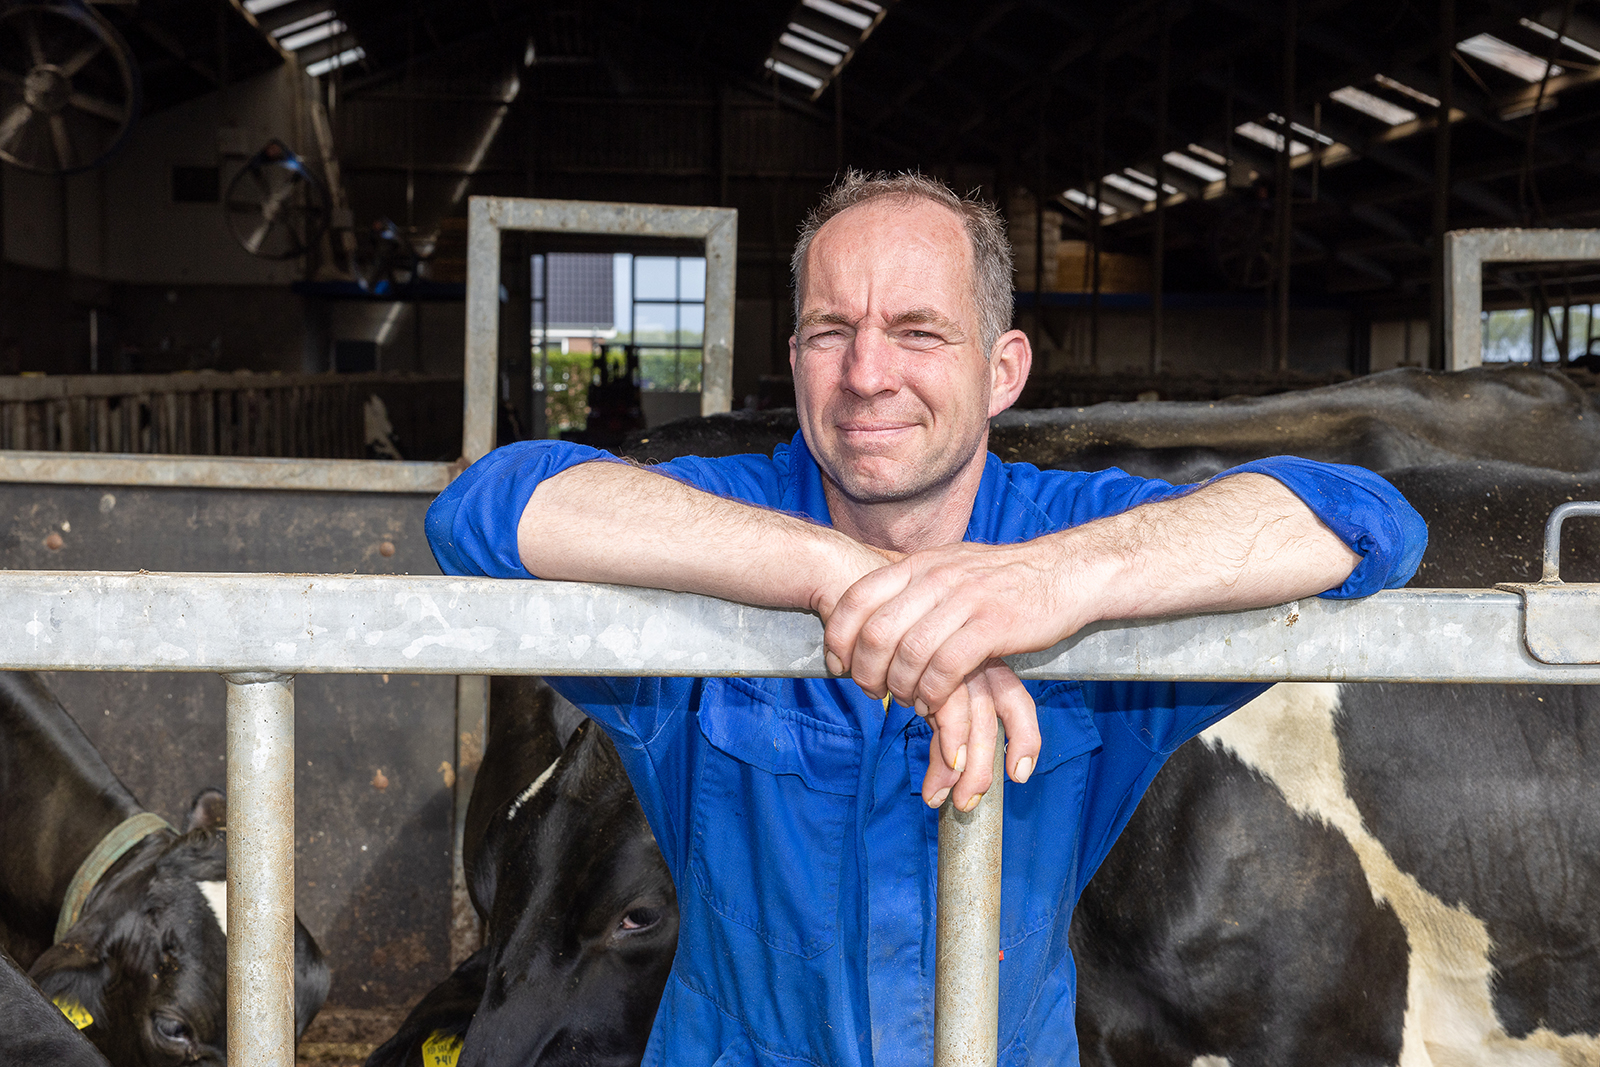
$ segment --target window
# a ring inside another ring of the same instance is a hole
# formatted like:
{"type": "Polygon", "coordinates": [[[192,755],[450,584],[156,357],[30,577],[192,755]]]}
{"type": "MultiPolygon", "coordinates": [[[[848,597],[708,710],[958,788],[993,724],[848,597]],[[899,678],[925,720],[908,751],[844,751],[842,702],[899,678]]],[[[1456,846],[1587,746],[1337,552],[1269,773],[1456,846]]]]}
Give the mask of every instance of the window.
{"type": "Polygon", "coordinates": [[[630,339],[638,352],[642,388],[648,391],[671,392],[698,392],[701,386],[705,308],[706,263],[704,257],[654,256],[633,256],[631,260],[631,306],[630,339]]]}

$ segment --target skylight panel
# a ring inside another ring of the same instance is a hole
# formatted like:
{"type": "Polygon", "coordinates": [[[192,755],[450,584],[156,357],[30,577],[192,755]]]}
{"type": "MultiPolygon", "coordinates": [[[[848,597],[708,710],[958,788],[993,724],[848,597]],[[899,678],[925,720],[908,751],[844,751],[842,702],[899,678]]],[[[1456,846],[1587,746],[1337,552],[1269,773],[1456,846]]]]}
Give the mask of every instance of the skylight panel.
{"type": "MultiPolygon", "coordinates": [[[[1135,168],[1125,168],[1123,173],[1155,189],[1156,183],[1155,178],[1135,168]]],[[[1161,187],[1166,194],[1176,194],[1180,190],[1164,182],[1161,187]]]]}
{"type": "Polygon", "coordinates": [[[366,53],[363,48],[358,46],[311,64],[306,69],[307,75],[311,77],[319,77],[333,70],[365,58],[366,53]]]}
{"type": "Polygon", "coordinates": [[[1376,74],[1373,80],[1379,85],[1402,94],[1430,108],[1439,108],[1441,100],[1397,80],[1382,74],[1376,74]]]}
{"type": "Polygon", "coordinates": [[[1098,210],[1101,215],[1107,215],[1114,214],[1116,209],[1109,205],[1102,203],[1097,204],[1096,199],[1077,189],[1068,189],[1064,195],[1068,200],[1088,210],[1098,210]]]}
{"type": "Polygon", "coordinates": [[[861,30],[869,28],[873,22],[874,14],[882,12],[876,4],[870,6],[876,10],[870,14],[853,4],[848,6],[831,0],[802,0],[804,6],[861,30]]]}
{"type": "MultiPolygon", "coordinates": [[[[1530,83],[1542,80],[1546,74],[1546,61],[1490,34],[1482,33],[1457,44],[1459,50],[1503,71],[1530,83]]],[[[1563,68],[1555,64],[1550,64],[1548,70],[1550,76],[1558,76],[1564,73],[1563,68]]]]}
{"type": "Polygon", "coordinates": [[[822,62],[830,67],[836,66],[844,57],[843,51],[832,50],[791,33],[780,34],[779,43],[822,62]]]}
{"type": "MultiPolygon", "coordinates": [[[[1252,121],[1243,123],[1235,128],[1235,132],[1276,152],[1282,151],[1283,137],[1277,132],[1266,128],[1252,121]]],[[[1291,157],[1309,152],[1308,146],[1300,142],[1291,139],[1289,149],[1291,157]]]]}
{"type": "MultiPolygon", "coordinates": [[[[334,9],[328,8],[310,16],[293,21],[271,31],[271,36],[281,41],[285,37],[295,34],[310,27],[322,24],[334,18],[336,13],[334,9]]],[[[290,50],[294,50],[294,46],[286,46],[290,50]]]]}
{"type": "Polygon", "coordinates": [[[1187,151],[1193,155],[1211,162],[1219,166],[1227,166],[1229,161],[1226,157],[1199,144],[1192,143],[1187,146],[1187,151]]]}
{"type": "Polygon", "coordinates": [[[1204,162],[1172,150],[1163,156],[1163,161],[1207,182],[1221,181],[1226,176],[1225,172],[1204,162]]]}
{"type": "MultiPolygon", "coordinates": [[[[1290,131],[1299,133],[1304,136],[1319,142],[1325,146],[1330,146],[1334,143],[1333,139],[1297,122],[1290,122],[1290,131]]],[[[1275,125],[1280,125],[1283,121],[1281,116],[1275,113],[1269,113],[1267,117],[1270,122],[1275,125]]]]}
{"type": "Polygon", "coordinates": [[[1105,184],[1146,202],[1154,201],[1156,197],[1155,190],[1143,184],[1133,181],[1122,175],[1113,173],[1105,175],[1102,180],[1105,184]]]}
{"type": "Polygon", "coordinates": [[[342,21],[330,20],[297,34],[281,38],[280,43],[288,51],[295,51],[343,32],[348,28],[342,21]]]}
{"type": "Polygon", "coordinates": [[[769,57],[765,63],[766,69],[798,83],[812,90],[820,90],[824,84],[823,80],[780,61],[769,57]]]}
{"type": "Polygon", "coordinates": [[[243,5],[244,9],[252,15],[260,15],[291,3],[294,0],[244,0],[243,5]]]}
{"type": "Polygon", "coordinates": [[[1354,86],[1347,86],[1331,93],[1329,98],[1392,127],[1418,119],[1417,113],[1354,86]]]}
{"type": "Polygon", "coordinates": [[[1596,60],[1600,60],[1600,52],[1579,41],[1567,36],[1559,35],[1557,31],[1541,23],[1525,18],[1520,18],[1519,25],[1552,40],[1558,39],[1562,45],[1580,54],[1596,60]]]}
{"type": "Polygon", "coordinates": [[[822,47],[841,53],[847,53],[850,47],[847,43],[821,33],[810,27],[792,21],[788,24],[786,32],[807,38],[822,47]]]}

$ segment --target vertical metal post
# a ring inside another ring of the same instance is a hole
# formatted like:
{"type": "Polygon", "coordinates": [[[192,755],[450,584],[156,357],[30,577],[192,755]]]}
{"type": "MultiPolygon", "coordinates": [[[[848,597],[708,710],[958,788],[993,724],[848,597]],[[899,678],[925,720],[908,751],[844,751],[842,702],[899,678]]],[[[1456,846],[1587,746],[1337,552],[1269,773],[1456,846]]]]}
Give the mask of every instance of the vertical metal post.
{"type": "Polygon", "coordinates": [[[452,836],[452,887],[450,949],[450,964],[453,969],[480,947],[482,933],[479,918],[468,893],[464,865],[464,834],[467,811],[477,772],[482,760],[487,737],[490,677],[482,675],[457,676],[457,688],[454,805],[452,836]]]}
{"type": "Polygon", "coordinates": [[[469,198],[468,217],[468,273],[466,303],[466,324],[463,439],[462,454],[470,463],[480,459],[494,448],[498,360],[501,245],[498,221],[493,210],[494,202],[486,198],[469,198]]]}
{"type": "Polygon", "coordinates": [[[1450,306],[1449,258],[1446,251],[1446,235],[1449,229],[1450,179],[1454,59],[1453,52],[1456,43],[1455,20],[1455,0],[1440,0],[1438,50],[1439,87],[1434,150],[1434,193],[1432,209],[1432,237],[1433,297],[1430,310],[1429,368],[1449,370],[1450,346],[1447,338],[1452,322],[1452,310],[1450,306]]]}
{"type": "Polygon", "coordinates": [[[227,1024],[230,1063],[237,1067],[293,1067],[295,1060],[294,997],[294,708],[292,676],[270,673],[227,674],[226,730],[228,933],[227,984],[227,1024]]]}
{"type": "Polygon", "coordinates": [[[1286,0],[1284,7],[1285,28],[1284,32],[1282,82],[1284,110],[1281,125],[1281,149],[1278,156],[1277,206],[1278,210],[1278,265],[1276,273],[1276,314],[1273,346],[1275,371],[1286,372],[1289,367],[1289,347],[1290,283],[1293,237],[1293,213],[1292,124],[1295,114],[1297,23],[1296,0],[1286,0]]]}
{"type": "Polygon", "coordinates": [[[998,1051],[999,963],[1005,739],[1004,728],[998,724],[992,785],[976,808],[966,813],[957,811],[948,799],[940,811],[937,883],[937,949],[934,1032],[934,1067],[994,1067],[998,1051]]]}
{"type": "Polygon", "coordinates": [[[1157,91],[1156,145],[1154,166],[1156,185],[1155,212],[1152,244],[1151,307],[1149,371],[1152,376],[1159,376],[1163,370],[1164,320],[1163,294],[1164,286],[1166,171],[1165,155],[1168,136],[1168,110],[1170,79],[1170,40],[1171,12],[1162,11],[1163,25],[1161,32],[1157,91]]]}

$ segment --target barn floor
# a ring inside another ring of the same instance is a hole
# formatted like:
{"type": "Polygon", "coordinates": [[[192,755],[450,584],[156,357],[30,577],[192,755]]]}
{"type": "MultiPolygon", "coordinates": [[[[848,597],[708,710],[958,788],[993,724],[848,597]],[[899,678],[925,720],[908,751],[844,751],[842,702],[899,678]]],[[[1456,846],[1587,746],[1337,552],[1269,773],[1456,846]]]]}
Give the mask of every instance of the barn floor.
{"type": "Polygon", "coordinates": [[[375,1048],[394,1034],[406,1013],[405,1008],[379,1009],[338,1008],[330,1006],[323,1009],[308,1028],[297,1048],[296,1067],[359,1067],[375,1048]]]}

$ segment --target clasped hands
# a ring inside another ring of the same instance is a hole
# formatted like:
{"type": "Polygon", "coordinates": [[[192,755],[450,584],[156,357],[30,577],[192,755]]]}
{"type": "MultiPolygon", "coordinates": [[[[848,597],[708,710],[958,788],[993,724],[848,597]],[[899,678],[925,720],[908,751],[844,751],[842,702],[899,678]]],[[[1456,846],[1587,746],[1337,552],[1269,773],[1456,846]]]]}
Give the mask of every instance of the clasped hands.
{"type": "Polygon", "coordinates": [[[830,673],[850,677],[875,699],[890,695],[926,718],[933,732],[922,795],[925,802],[938,808],[948,796],[959,810],[970,811],[992,783],[997,718],[1006,727],[1006,772],[1013,781],[1025,783],[1036,765],[1042,743],[1034,700],[1000,656],[1051,647],[1089,620],[1072,618],[1073,597],[1064,594],[1062,561],[1050,545],[1037,541],[1018,545],[994,546],[962,543],[939,546],[883,562],[852,583],[834,603],[817,605],[825,625],[825,659],[830,673]]]}

